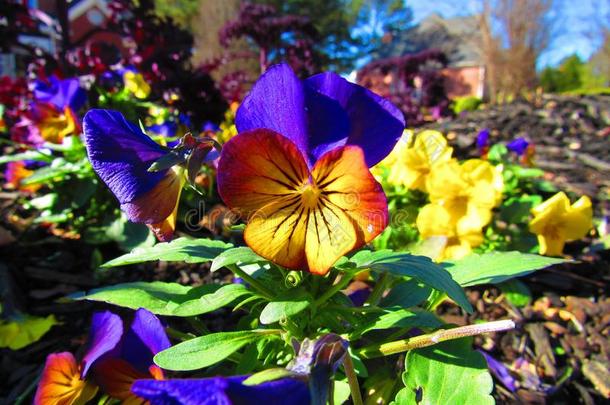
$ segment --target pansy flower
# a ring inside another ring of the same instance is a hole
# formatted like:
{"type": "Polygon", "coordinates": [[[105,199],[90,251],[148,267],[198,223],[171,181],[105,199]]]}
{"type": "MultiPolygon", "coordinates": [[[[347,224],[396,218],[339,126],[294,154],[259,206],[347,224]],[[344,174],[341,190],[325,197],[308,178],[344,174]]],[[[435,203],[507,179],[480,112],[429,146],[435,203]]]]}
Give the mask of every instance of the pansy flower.
{"type": "Polygon", "coordinates": [[[480,155],[482,158],[486,158],[489,151],[490,143],[490,131],[487,129],[483,129],[477,134],[476,141],[476,145],[480,155]]]}
{"type": "Polygon", "coordinates": [[[73,111],[77,111],[85,104],[87,96],[85,90],[81,88],[78,78],[60,79],[52,75],[47,82],[39,80],[35,80],[33,91],[34,98],[38,101],[52,104],[60,110],[64,110],[65,107],[70,107],[73,111]]]}
{"type": "Polygon", "coordinates": [[[34,171],[30,170],[26,167],[26,162],[22,161],[17,161],[15,162],[9,162],[5,170],[5,178],[6,180],[5,185],[8,189],[19,190],[26,192],[33,193],[37,191],[41,186],[40,184],[22,185],[22,181],[34,174],[34,171]]]}
{"type": "Polygon", "coordinates": [[[135,381],[132,387],[132,391],[137,397],[148,400],[151,404],[182,405],[210,405],[251,404],[286,405],[310,405],[310,394],[307,384],[301,380],[290,378],[285,378],[256,385],[246,385],[241,383],[247,378],[243,376],[234,376],[232,377],[217,377],[201,379],[189,379],[157,380],[152,379],[135,381]]]}
{"type": "Polygon", "coordinates": [[[88,344],[88,349],[79,363],[70,352],[52,354],[48,356],[34,400],[35,405],[83,404],[94,397],[99,387],[107,394],[126,403],[142,403],[141,399],[135,396],[131,391],[131,384],[138,379],[163,379],[163,373],[152,361],[153,355],[169,347],[170,343],[158,318],[145,309],[140,309],[135,312],[134,319],[129,329],[125,333],[121,318],[109,311],[94,314],[88,344]]]}
{"type": "Polygon", "coordinates": [[[98,359],[111,351],[119,342],[124,329],[120,317],[107,311],[94,314],[89,339],[89,348],[79,363],[71,352],[51,353],[47,358],[34,399],[34,405],[84,404],[94,397],[97,391],[97,387],[93,382],[90,376],[91,368],[98,359]]]}
{"type": "Polygon", "coordinates": [[[132,222],[145,223],[161,241],[166,241],[170,239],[175,229],[178,204],[182,188],[186,180],[185,171],[182,166],[174,166],[158,171],[148,171],[152,164],[170,155],[170,151],[156,143],[146,135],[135,125],[127,121],[121,113],[109,110],[93,109],[84,116],[84,140],[89,158],[95,171],[115,195],[121,204],[121,208],[132,222]]]}
{"type": "Polygon", "coordinates": [[[218,167],[218,190],[225,203],[248,219],[244,235],[247,244],[258,254],[286,268],[305,270],[324,275],[341,255],[370,241],[384,229],[388,220],[386,196],[367,168],[380,161],[391,151],[404,129],[404,120],[399,110],[386,100],[360,86],[348,82],[336,74],[328,73],[318,74],[303,81],[299,80],[287,64],[271,67],[258,81],[237,111],[236,124],[239,134],[224,145],[218,167]]]}
{"type": "Polygon", "coordinates": [[[588,196],[583,196],[571,205],[568,196],[563,192],[559,192],[552,197],[530,210],[534,216],[529,225],[529,230],[537,236],[540,247],[540,255],[557,256],[562,254],[566,241],[575,240],[583,238],[593,226],[592,219],[592,206],[591,201],[588,196]]]}

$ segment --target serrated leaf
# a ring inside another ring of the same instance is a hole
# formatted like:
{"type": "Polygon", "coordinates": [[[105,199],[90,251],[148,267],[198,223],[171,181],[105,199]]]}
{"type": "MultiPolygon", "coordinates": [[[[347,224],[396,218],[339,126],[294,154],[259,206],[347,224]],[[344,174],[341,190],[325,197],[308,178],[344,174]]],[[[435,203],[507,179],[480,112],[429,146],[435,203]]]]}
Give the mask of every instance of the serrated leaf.
{"type": "Polygon", "coordinates": [[[248,247],[238,247],[230,249],[224,251],[215,257],[212,263],[210,271],[214,272],[221,268],[231,265],[240,263],[251,264],[263,262],[267,261],[255,253],[248,247]]]}
{"type": "Polygon", "coordinates": [[[172,314],[176,316],[186,317],[199,315],[211,312],[230,304],[236,300],[245,296],[250,296],[254,294],[243,285],[239,284],[229,284],[223,286],[214,292],[213,293],[204,295],[199,298],[184,302],[174,309],[172,314]]]}
{"type": "Polygon", "coordinates": [[[420,310],[412,311],[401,308],[395,308],[392,310],[388,309],[388,312],[384,313],[369,321],[359,328],[354,331],[350,336],[350,340],[358,339],[364,334],[370,331],[377,330],[383,330],[393,328],[403,328],[416,327],[436,328],[441,326],[442,322],[433,314],[429,312],[420,310]]]}
{"type": "Polygon", "coordinates": [[[483,356],[471,348],[471,339],[459,339],[412,351],[407,356],[403,378],[405,388],[400,391],[396,399],[396,403],[401,405],[406,404],[430,405],[445,404],[472,404],[483,405],[496,403],[491,395],[493,388],[493,380],[487,369],[487,364],[483,356]]]}
{"type": "Polygon", "coordinates": [[[160,367],[167,370],[182,371],[186,371],[195,370],[207,367],[222,361],[247,344],[275,333],[277,331],[263,330],[248,330],[250,331],[228,332],[215,333],[192,339],[178,344],[163,351],[158,353],[154,358],[154,362],[160,367]]]}
{"type": "Polygon", "coordinates": [[[174,283],[158,282],[134,282],[132,283],[125,283],[107,287],[92,290],[87,293],[82,292],[73,294],[67,297],[76,300],[83,300],[104,302],[119,306],[133,309],[144,308],[158,315],[173,315],[175,309],[185,302],[193,299],[205,294],[213,292],[221,286],[211,284],[198,287],[195,288],[174,283]]]}
{"type": "Polygon", "coordinates": [[[105,263],[102,267],[111,267],[158,260],[167,261],[179,261],[189,263],[198,263],[210,261],[227,249],[231,248],[232,245],[221,241],[202,238],[200,239],[194,239],[182,237],[166,243],[159,243],[151,247],[138,248],[127,254],[105,263]]]}
{"type": "Polygon", "coordinates": [[[555,264],[566,262],[564,259],[522,253],[515,251],[510,252],[493,252],[482,254],[472,254],[456,261],[448,261],[441,264],[450,272],[454,280],[464,287],[482,284],[499,283],[515,277],[523,276],[535,271],[549,266],[555,264]]]}
{"type": "Polygon", "coordinates": [[[442,267],[426,257],[412,255],[407,253],[395,252],[389,250],[385,250],[373,252],[366,250],[357,253],[349,259],[356,264],[358,268],[369,268],[373,271],[382,272],[387,272],[397,276],[406,276],[411,277],[429,286],[445,293],[459,305],[468,312],[472,312],[472,306],[468,301],[464,292],[460,285],[454,281],[450,273],[442,267]]]}
{"type": "Polygon", "coordinates": [[[311,302],[307,300],[300,300],[298,301],[279,301],[269,302],[263,309],[260,315],[260,320],[261,324],[266,325],[273,323],[297,314],[309,307],[311,302]]]}

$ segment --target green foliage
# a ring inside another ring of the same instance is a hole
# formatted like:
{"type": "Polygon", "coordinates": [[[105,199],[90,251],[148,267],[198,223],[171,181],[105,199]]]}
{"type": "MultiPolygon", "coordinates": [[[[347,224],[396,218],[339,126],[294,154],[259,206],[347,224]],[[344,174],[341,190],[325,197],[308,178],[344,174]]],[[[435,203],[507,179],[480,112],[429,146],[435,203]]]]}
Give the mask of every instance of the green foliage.
{"type": "Polygon", "coordinates": [[[27,315],[23,315],[7,321],[0,321],[0,348],[8,348],[12,350],[19,350],[41,339],[52,327],[58,323],[54,315],[50,315],[46,317],[38,317],[27,315]]]}
{"type": "Polygon", "coordinates": [[[565,262],[567,260],[556,258],[522,253],[514,251],[512,252],[493,252],[482,254],[472,254],[462,259],[453,261],[447,261],[442,264],[449,272],[455,281],[462,287],[493,283],[500,283],[514,277],[524,276],[534,271],[559,263],[565,262]]]}
{"type": "Polygon", "coordinates": [[[263,309],[260,315],[260,320],[261,324],[266,325],[284,320],[305,310],[310,306],[311,302],[310,300],[292,300],[290,301],[277,301],[269,302],[263,309]]]}
{"type": "Polygon", "coordinates": [[[480,98],[473,96],[466,96],[464,97],[459,97],[455,99],[451,105],[452,111],[457,115],[465,111],[476,111],[483,102],[480,98]]]}
{"type": "Polygon", "coordinates": [[[92,290],[86,293],[81,292],[70,295],[69,298],[76,300],[83,300],[105,302],[110,304],[133,309],[144,308],[158,315],[174,315],[174,311],[183,303],[201,296],[207,293],[212,293],[218,289],[219,285],[207,285],[195,288],[174,283],[158,282],[135,282],[131,283],[124,283],[92,290]]]}
{"type": "Polygon", "coordinates": [[[447,295],[468,312],[472,312],[472,307],[468,301],[462,289],[452,278],[450,274],[441,266],[431,261],[428,257],[411,255],[406,253],[399,253],[388,250],[374,252],[365,250],[357,253],[349,259],[353,263],[359,268],[367,268],[375,272],[387,272],[395,276],[404,277],[404,276],[411,277],[429,286],[447,294],[447,295]]]}
{"type": "Polygon", "coordinates": [[[608,93],[607,87],[610,83],[610,77],[607,77],[603,69],[599,68],[598,58],[594,57],[589,61],[585,63],[576,55],[572,55],[563,60],[557,68],[549,67],[545,68],[540,74],[540,84],[546,92],[580,94],[600,94],[608,93]]]}
{"type": "Polygon", "coordinates": [[[144,262],[161,260],[166,261],[183,261],[189,263],[198,263],[211,261],[225,250],[233,246],[221,241],[202,238],[200,239],[194,239],[183,237],[169,242],[156,244],[155,246],[138,248],[129,253],[119,257],[104,264],[102,267],[112,267],[144,262]]]}
{"type": "Polygon", "coordinates": [[[532,299],[532,295],[531,292],[525,283],[522,282],[518,279],[511,279],[500,284],[501,291],[509,302],[517,307],[523,307],[531,303],[532,299]]]}
{"type": "Polygon", "coordinates": [[[163,351],[157,354],[154,358],[155,363],[160,367],[167,370],[180,371],[185,371],[196,370],[210,366],[222,361],[246,345],[261,339],[269,338],[278,332],[274,330],[246,330],[248,331],[230,332],[223,332],[210,334],[182,342],[163,351]]]}
{"type": "Polygon", "coordinates": [[[487,369],[487,364],[483,356],[471,348],[471,339],[461,339],[448,342],[444,342],[434,346],[416,350],[409,353],[405,362],[405,372],[403,376],[403,382],[405,386],[397,395],[394,403],[398,405],[415,404],[427,405],[446,404],[494,404],[494,400],[491,394],[493,387],[493,380],[487,369]]]}

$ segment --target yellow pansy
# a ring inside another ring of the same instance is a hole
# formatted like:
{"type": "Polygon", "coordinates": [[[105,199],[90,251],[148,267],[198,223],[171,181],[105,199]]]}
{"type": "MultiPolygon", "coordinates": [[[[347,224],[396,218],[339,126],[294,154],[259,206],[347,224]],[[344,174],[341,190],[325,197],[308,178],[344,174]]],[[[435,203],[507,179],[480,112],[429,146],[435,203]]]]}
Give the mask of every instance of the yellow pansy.
{"type": "Polygon", "coordinates": [[[561,255],[566,241],[579,239],[585,236],[592,227],[592,205],[590,200],[587,196],[583,196],[572,205],[565,193],[559,192],[549,199],[545,201],[531,210],[534,217],[530,223],[529,228],[531,232],[537,235],[540,246],[540,255],[556,256],[561,255]]]}
{"type": "Polygon", "coordinates": [[[489,162],[478,159],[471,159],[460,165],[457,160],[453,159],[434,166],[427,178],[426,185],[429,192],[430,203],[421,209],[416,220],[416,224],[421,236],[425,238],[442,235],[448,237],[450,241],[445,249],[444,258],[453,258],[467,254],[472,247],[479,246],[483,241],[483,228],[491,221],[493,208],[501,201],[501,176],[489,162]]]}
{"type": "Polygon", "coordinates": [[[143,76],[139,73],[136,73],[132,71],[126,71],[123,75],[124,84],[126,89],[132,93],[136,97],[140,99],[144,99],[148,97],[151,91],[150,85],[145,81],[143,76]]]}
{"type": "Polygon", "coordinates": [[[438,164],[451,160],[452,148],[448,147],[446,139],[440,132],[431,130],[426,130],[419,133],[415,136],[415,140],[411,143],[414,133],[405,131],[402,139],[397,144],[393,152],[380,165],[390,168],[388,182],[392,184],[402,185],[410,189],[418,189],[422,191],[427,191],[426,184],[426,179],[430,172],[432,167],[438,164]]]}

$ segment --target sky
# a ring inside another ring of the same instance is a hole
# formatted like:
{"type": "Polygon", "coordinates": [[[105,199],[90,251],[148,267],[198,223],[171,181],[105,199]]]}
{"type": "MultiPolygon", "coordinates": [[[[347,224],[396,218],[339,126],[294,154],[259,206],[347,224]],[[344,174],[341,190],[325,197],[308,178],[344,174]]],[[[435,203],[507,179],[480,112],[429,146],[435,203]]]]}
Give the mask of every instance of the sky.
{"type": "MultiPolygon", "coordinates": [[[[599,45],[595,43],[594,36],[595,19],[600,23],[610,24],[610,0],[555,0],[553,12],[558,13],[559,17],[556,36],[548,50],[542,54],[538,63],[539,68],[558,65],[562,59],[575,53],[585,60],[589,58],[599,45]]],[[[435,12],[446,18],[459,15],[470,14],[473,9],[472,0],[439,1],[433,0],[406,0],[407,4],[412,8],[416,22],[435,12]]]]}

